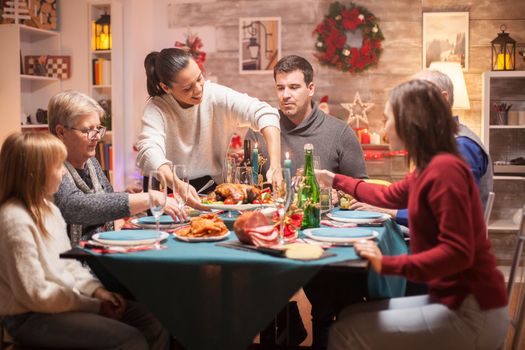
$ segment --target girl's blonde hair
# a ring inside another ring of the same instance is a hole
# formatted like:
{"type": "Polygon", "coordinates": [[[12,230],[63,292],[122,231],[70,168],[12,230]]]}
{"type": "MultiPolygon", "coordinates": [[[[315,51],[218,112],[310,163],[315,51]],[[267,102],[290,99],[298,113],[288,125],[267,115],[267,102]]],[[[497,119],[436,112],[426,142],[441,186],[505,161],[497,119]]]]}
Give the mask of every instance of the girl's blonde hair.
{"type": "Polygon", "coordinates": [[[44,214],[51,209],[45,199],[52,200],[46,192],[52,168],[57,167],[65,161],[67,155],[67,151],[63,143],[56,137],[48,133],[17,133],[10,135],[3,143],[0,153],[0,206],[10,199],[15,198],[21,201],[27,209],[44,237],[48,237],[49,233],[44,226],[44,214]]]}

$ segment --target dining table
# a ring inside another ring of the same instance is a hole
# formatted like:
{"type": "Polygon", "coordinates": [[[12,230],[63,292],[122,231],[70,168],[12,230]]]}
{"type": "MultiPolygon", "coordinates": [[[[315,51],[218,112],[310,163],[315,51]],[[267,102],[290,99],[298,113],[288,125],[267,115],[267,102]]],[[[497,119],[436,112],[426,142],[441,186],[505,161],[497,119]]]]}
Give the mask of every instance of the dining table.
{"type": "MultiPolygon", "coordinates": [[[[370,297],[385,298],[404,296],[406,280],[400,277],[379,275],[369,268],[367,262],[359,257],[352,246],[334,246],[326,249],[324,258],[313,260],[295,260],[254,251],[224,246],[224,243],[236,245],[236,235],[232,232],[223,242],[186,242],[178,240],[171,236],[163,243],[162,249],[157,249],[117,254],[104,254],[78,247],[61,254],[61,258],[72,258],[86,262],[103,283],[110,289],[117,290],[147,306],[150,310],[186,349],[244,349],[287,303],[292,296],[316,274],[323,269],[340,269],[347,272],[349,278],[356,274],[365,274],[370,297]]],[[[407,254],[407,248],[401,230],[395,222],[387,220],[381,226],[372,228],[377,232],[376,241],[383,254],[394,255],[407,254]]],[[[303,238],[303,232],[299,231],[299,239],[303,238]]]]}

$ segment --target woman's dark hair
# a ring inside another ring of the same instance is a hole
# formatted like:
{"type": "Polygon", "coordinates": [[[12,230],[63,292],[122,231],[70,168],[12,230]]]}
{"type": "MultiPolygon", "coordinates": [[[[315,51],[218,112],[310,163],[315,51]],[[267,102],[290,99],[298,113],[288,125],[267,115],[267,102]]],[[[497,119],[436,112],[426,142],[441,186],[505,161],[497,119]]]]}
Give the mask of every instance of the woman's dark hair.
{"type": "Polygon", "coordinates": [[[277,74],[280,73],[289,73],[298,70],[302,72],[304,77],[304,80],[307,86],[313,81],[313,69],[311,65],[307,60],[302,57],[295,55],[289,55],[284,57],[279,60],[274,68],[274,81],[277,74]]]}
{"type": "Polygon", "coordinates": [[[449,153],[459,156],[455,135],[457,128],[457,124],[453,118],[450,106],[437,86],[429,81],[417,80],[412,80],[396,87],[390,94],[389,101],[394,115],[396,131],[399,137],[403,141],[408,152],[408,163],[413,162],[419,171],[423,170],[434,156],[440,153],[449,153]]]}
{"type": "Polygon", "coordinates": [[[161,82],[168,86],[171,86],[177,74],[182,70],[188,66],[189,62],[192,57],[190,53],[184,50],[177,48],[166,48],[158,52],[152,52],[147,55],[144,62],[144,66],[146,71],[147,81],[147,90],[150,97],[165,95],[165,91],[160,86],[161,82]]]}

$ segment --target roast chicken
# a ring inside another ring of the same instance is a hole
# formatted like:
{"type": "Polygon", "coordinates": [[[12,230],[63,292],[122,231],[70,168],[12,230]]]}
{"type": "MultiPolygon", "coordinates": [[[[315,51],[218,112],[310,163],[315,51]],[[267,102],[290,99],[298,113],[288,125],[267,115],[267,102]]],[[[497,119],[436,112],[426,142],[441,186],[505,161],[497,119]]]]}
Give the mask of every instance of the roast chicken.
{"type": "Polygon", "coordinates": [[[223,183],[217,186],[215,190],[215,197],[217,201],[223,201],[230,198],[236,203],[240,202],[244,204],[252,203],[255,199],[259,198],[261,194],[261,190],[255,186],[242,184],[223,183]]]}

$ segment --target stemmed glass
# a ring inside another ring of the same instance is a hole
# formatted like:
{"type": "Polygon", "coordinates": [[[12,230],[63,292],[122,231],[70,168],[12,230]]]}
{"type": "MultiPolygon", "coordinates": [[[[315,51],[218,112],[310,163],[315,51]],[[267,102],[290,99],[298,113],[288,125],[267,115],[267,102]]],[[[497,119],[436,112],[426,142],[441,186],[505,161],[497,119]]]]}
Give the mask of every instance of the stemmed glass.
{"type": "MultiPolygon", "coordinates": [[[[223,182],[226,183],[230,183],[230,184],[235,182],[235,177],[236,163],[235,159],[227,157],[226,157],[224,161],[223,172],[223,182]]],[[[230,210],[227,211],[227,217],[229,218],[233,218],[232,214],[230,210]]]]}
{"type": "Polygon", "coordinates": [[[167,200],[167,182],[164,174],[159,171],[152,171],[149,173],[148,190],[150,209],[155,219],[156,225],[156,231],[160,231],[160,217],[163,213],[167,200]]]}
{"type": "Polygon", "coordinates": [[[180,182],[176,187],[176,191],[179,196],[179,209],[183,212],[188,198],[189,192],[189,182],[188,171],[186,165],[182,164],[176,164],[173,167],[174,182],[175,181],[175,177],[182,181],[182,185],[180,182]]]}
{"type": "Polygon", "coordinates": [[[285,244],[284,235],[284,221],[285,215],[289,208],[292,202],[294,192],[293,190],[290,169],[286,168],[278,168],[273,171],[272,176],[273,201],[278,213],[280,221],[280,226],[278,242],[281,245],[285,244]]]}

